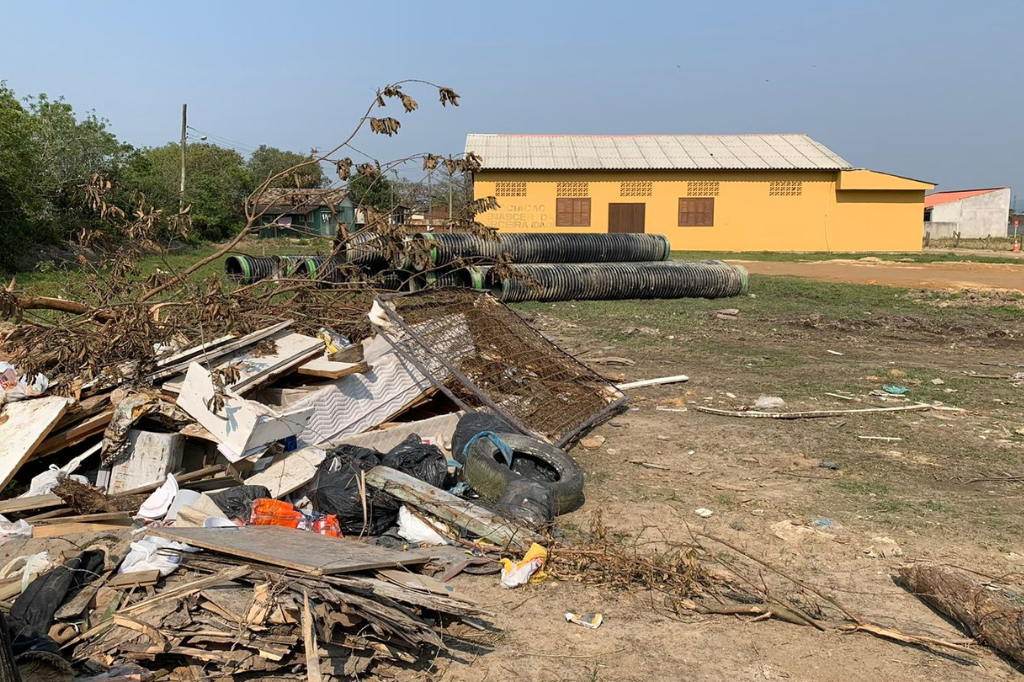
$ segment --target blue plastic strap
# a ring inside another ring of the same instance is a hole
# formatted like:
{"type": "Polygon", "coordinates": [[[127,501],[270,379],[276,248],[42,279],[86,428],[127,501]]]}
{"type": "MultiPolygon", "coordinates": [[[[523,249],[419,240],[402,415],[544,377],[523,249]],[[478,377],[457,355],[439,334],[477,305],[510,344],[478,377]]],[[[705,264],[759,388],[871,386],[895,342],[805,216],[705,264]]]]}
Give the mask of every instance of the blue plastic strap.
{"type": "Polygon", "coordinates": [[[464,460],[468,458],[469,449],[476,441],[485,438],[489,439],[494,444],[504,457],[506,465],[511,469],[513,456],[513,450],[508,444],[504,442],[498,434],[491,431],[483,431],[473,436],[466,444],[463,449],[462,455],[464,460]]]}
{"type": "Polygon", "coordinates": [[[470,487],[468,483],[464,481],[461,481],[458,483],[449,490],[449,494],[450,493],[454,495],[461,495],[466,491],[470,489],[470,487]]]}

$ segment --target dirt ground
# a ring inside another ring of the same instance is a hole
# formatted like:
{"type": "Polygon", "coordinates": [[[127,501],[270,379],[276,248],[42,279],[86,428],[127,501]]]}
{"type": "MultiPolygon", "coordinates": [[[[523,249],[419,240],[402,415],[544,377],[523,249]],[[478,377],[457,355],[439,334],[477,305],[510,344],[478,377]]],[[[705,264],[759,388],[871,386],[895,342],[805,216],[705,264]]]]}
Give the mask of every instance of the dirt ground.
{"type": "Polygon", "coordinates": [[[741,264],[752,274],[799,276],[826,282],[870,284],[878,284],[887,286],[941,290],[965,288],[1007,290],[1024,292],[1024,265],[961,262],[905,263],[886,261],[870,257],[856,260],[843,259],[811,262],[728,261],[741,264]]]}
{"type": "MultiPolygon", "coordinates": [[[[704,529],[818,587],[864,618],[914,633],[955,640],[964,634],[894,582],[894,570],[905,562],[928,559],[968,567],[993,577],[1018,573],[1024,565],[1024,531],[1019,514],[1023,484],[973,480],[1021,472],[1024,387],[1012,380],[969,377],[963,371],[1005,376],[1019,370],[980,363],[1024,363],[1019,345],[1022,319],[977,322],[969,334],[946,322],[948,310],[898,292],[900,303],[920,307],[920,316],[896,315],[867,324],[836,318],[815,301],[847,289],[822,285],[808,291],[802,314],[779,314],[777,308],[790,293],[768,290],[773,278],[754,278],[752,290],[762,296],[728,303],[741,311],[736,321],[718,320],[712,312],[723,302],[560,303],[528,307],[537,325],[573,353],[627,357],[637,364],[610,370],[630,380],[685,373],[689,383],[633,391],[630,410],[595,430],[606,439],[599,450],[573,449],[588,475],[584,508],[559,520],[562,529],[586,528],[595,509],[615,531],[661,543],[687,543],[690,529],[704,529]],[[693,406],[738,407],[751,404],[762,394],[782,396],[793,410],[897,405],[867,395],[885,382],[905,385],[913,400],[938,401],[967,409],[794,421],[740,419],[700,413],[693,406]],[[825,392],[854,394],[856,402],[825,396],[825,392]],[[700,507],[715,512],[706,521],[693,512],[700,507]],[[667,469],[648,469],[629,461],[643,460],[667,469]],[[885,436],[897,441],[863,440],[857,436],[885,436]],[[821,468],[822,461],[834,462],[838,469],[821,468]]],[[[457,577],[457,588],[492,606],[502,631],[489,652],[471,650],[438,663],[438,680],[526,680],[1019,680],[1011,665],[984,647],[972,663],[860,634],[839,634],[778,622],[672,612],[664,595],[641,590],[625,591],[555,579],[511,591],[498,590],[496,578],[457,577]],[[602,612],[606,622],[595,632],[563,621],[563,612],[602,612]]],[[[704,543],[726,563],[737,557],[726,548],[704,543]]],[[[763,576],[781,595],[788,588],[763,576]]]]}

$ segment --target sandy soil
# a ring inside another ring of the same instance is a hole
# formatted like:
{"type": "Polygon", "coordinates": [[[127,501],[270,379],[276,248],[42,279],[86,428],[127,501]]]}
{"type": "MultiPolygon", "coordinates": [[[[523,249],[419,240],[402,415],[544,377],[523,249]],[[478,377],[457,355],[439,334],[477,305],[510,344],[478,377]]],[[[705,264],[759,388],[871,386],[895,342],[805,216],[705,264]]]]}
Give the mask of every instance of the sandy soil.
{"type": "Polygon", "coordinates": [[[971,289],[994,289],[1024,292],[1024,265],[956,262],[944,263],[900,263],[868,257],[860,260],[835,260],[811,262],[782,262],[733,260],[728,262],[742,264],[752,274],[797,276],[827,282],[874,284],[905,288],[920,288],[940,290],[971,289]]]}
{"type": "MultiPolygon", "coordinates": [[[[995,576],[1018,571],[1024,566],[1021,527],[1016,520],[1023,489],[1013,484],[969,480],[1020,466],[1024,441],[1011,430],[1021,424],[1019,389],[1003,382],[954,378],[965,363],[1009,361],[1005,343],[981,339],[958,348],[946,338],[858,331],[826,325],[799,325],[742,318],[738,322],[710,321],[699,328],[639,337],[628,344],[600,344],[601,351],[638,361],[621,372],[630,379],[689,373],[690,383],[634,391],[631,410],[595,430],[607,439],[599,450],[572,450],[587,472],[587,504],[560,522],[585,528],[595,509],[616,532],[679,544],[690,540],[687,528],[706,529],[817,586],[866,619],[941,638],[958,639],[964,634],[894,582],[895,568],[910,560],[929,559],[967,566],[995,576]],[[965,412],[934,412],[786,422],[721,417],[694,411],[694,404],[734,407],[751,403],[762,393],[785,396],[792,409],[839,409],[884,404],[865,395],[885,379],[873,375],[897,368],[908,374],[919,398],[987,406],[965,412]],[[822,395],[839,389],[863,396],[854,404],[822,395]],[[641,459],[668,469],[647,469],[628,462],[641,459]],[[900,438],[892,442],[860,440],[859,435],[900,438]],[[715,511],[706,521],[693,512],[702,506],[715,511]],[[838,471],[819,467],[825,460],[838,463],[838,471]],[[942,377],[947,383],[936,387],[929,379],[942,377]],[[814,530],[818,518],[832,527],[814,530]]],[[[440,679],[453,681],[526,679],[557,680],[1011,680],[1020,676],[1007,662],[983,647],[974,665],[861,634],[840,635],[778,622],[672,612],[664,595],[552,580],[513,591],[498,590],[496,578],[456,577],[457,588],[492,606],[503,632],[490,652],[472,651],[439,663],[440,679]],[[596,632],[564,622],[562,612],[603,612],[607,622],[596,632]]],[[[541,315],[537,322],[569,349],[593,351],[595,344],[587,329],[541,315]]],[[[788,589],[766,576],[781,597],[788,589]]]]}

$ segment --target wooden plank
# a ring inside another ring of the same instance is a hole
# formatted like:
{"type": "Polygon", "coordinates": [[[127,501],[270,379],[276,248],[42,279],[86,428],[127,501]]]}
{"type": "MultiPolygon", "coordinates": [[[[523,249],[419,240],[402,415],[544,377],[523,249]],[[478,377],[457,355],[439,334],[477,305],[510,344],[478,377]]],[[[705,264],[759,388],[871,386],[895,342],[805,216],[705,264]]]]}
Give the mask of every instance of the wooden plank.
{"type": "Polygon", "coordinates": [[[496,545],[522,550],[541,539],[539,535],[490,512],[483,508],[406,474],[384,466],[376,466],[365,474],[366,484],[384,490],[406,503],[466,530],[496,545]]]}
{"type": "Polygon", "coordinates": [[[114,410],[110,409],[90,417],[75,425],[52,434],[44,440],[32,455],[31,459],[35,459],[52,454],[60,450],[77,444],[93,436],[103,433],[114,414],[114,410]]]}
{"type": "Polygon", "coordinates": [[[120,520],[113,520],[105,522],[87,523],[58,523],[33,527],[32,538],[44,538],[59,537],[84,533],[122,530],[131,526],[132,522],[128,517],[120,520]]]}
{"type": "Polygon", "coordinates": [[[235,341],[219,347],[213,350],[199,354],[187,355],[180,361],[164,366],[146,377],[145,381],[156,381],[184,372],[193,361],[199,361],[207,364],[221,357],[252,345],[287,328],[293,321],[287,320],[277,324],[242,337],[235,341]]]}
{"type": "Polygon", "coordinates": [[[403,552],[365,544],[353,540],[323,536],[316,533],[273,526],[248,526],[233,528],[157,528],[148,530],[151,534],[223,554],[295,570],[314,575],[322,575],[426,563],[432,556],[427,552],[403,552]]]}
{"type": "Polygon", "coordinates": [[[818,418],[841,417],[862,414],[909,412],[927,411],[933,409],[933,406],[926,404],[917,404],[915,405],[880,408],[869,408],[842,410],[824,410],[780,413],[761,411],[742,411],[728,410],[703,406],[694,406],[694,410],[715,415],[735,417],[780,419],[784,420],[818,418]]]}
{"type": "Polygon", "coordinates": [[[67,523],[82,523],[108,521],[130,519],[130,513],[125,511],[118,511],[114,512],[108,512],[89,514],[69,516],[54,518],[36,519],[35,524],[40,526],[67,523]]]}
{"type": "Polygon", "coordinates": [[[5,515],[20,512],[33,510],[48,509],[65,505],[63,500],[52,493],[24,498],[14,498],[0,502],[0,513],[5,515]]]}
{"type": "MultiPolygon", "coordinates": [[[[275,352],[269,355],[255,356],[249,348],[222,358],[214,365],[214,369],[232,367],[237,369],[239,379],[226,388],[230,391],[241,394],[314,357],[322,352],[324,345],[323,340],[287,331],[280,331],[268,337],[275,341],[277,348],[275,352]]],[[[163,384],[162,390],[172,393],[180,393],[186,377],[180,376],[163,384]]]]}
{"type": "Polygon", "coordinates": [[[4,489],[21,467],[31,456],[65,412],[70,402],[67,398],[56,396],[45,396],[5,404],[0,412],[0,490],[4,489]]]}
{"type": "Polygon", "coordinates": [[[303,607],[301,620],[308,682],[322,682],[322,678],[315,627],[310,610],[308,593],[303,590],[303,607]]]}
{"type": "Polygon", "coordinates": [[[160,575],[159,570],[149,570],[122,574],[118,575],[108,581],[106,586],[113,589],[122,589],[141,586],[154,585],[158,582],[160,575]]]}
{"type": "Polygon", "coordinates": [[[297,368],[298,374],[323,378],[336,379],[355,373],[366,373],[370,368],[366,362],[355,363],[335,362],[320,356],[308,361],[297,368]]]}

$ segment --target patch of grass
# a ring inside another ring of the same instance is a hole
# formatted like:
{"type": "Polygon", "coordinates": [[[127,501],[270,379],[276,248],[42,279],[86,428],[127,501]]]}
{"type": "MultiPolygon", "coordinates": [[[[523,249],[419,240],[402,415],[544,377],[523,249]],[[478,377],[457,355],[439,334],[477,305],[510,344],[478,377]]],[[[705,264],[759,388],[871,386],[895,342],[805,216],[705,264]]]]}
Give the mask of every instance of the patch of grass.
{"type": "MultiPolygon", "coordinates": [[[[47,296],[58,296],[76,291],[76,284],[84,274],[95,272],[102,276],[106,274],[106,270],[70,268],[66,269],[50,266],[31,272],[18,274],[16,278],[19,287],[36,295],[47,296]]],[[[196,262],[217,252],[222,246],[217,244],[208,244],[200,246],[183,248],[139,258],[135,275],[140,281],[157,272],[175,273],[183,271],[196,262]]],[[[310,238],[306,239],[287,238],[267,239],[246,238],[234,253],[243,253],[260,256],[269,255],[301,255],[327,252],[331,247],[331,240],[310,238]]],[[[219,259],[198,270],[192,277],[196,281],[203,280],[213,275],[222,275],[224,267],[223,259],[219,259]]]]}
{"type": "Polygon", "coordinates": [[[890,486],[882,481],[874,480],[863,481],[851,479],[842,479],[835,482],[836,487],[842,491],[851,494],[865,496],[873,494],[880,497],[890,494],[892,490],[890,486]]]}

